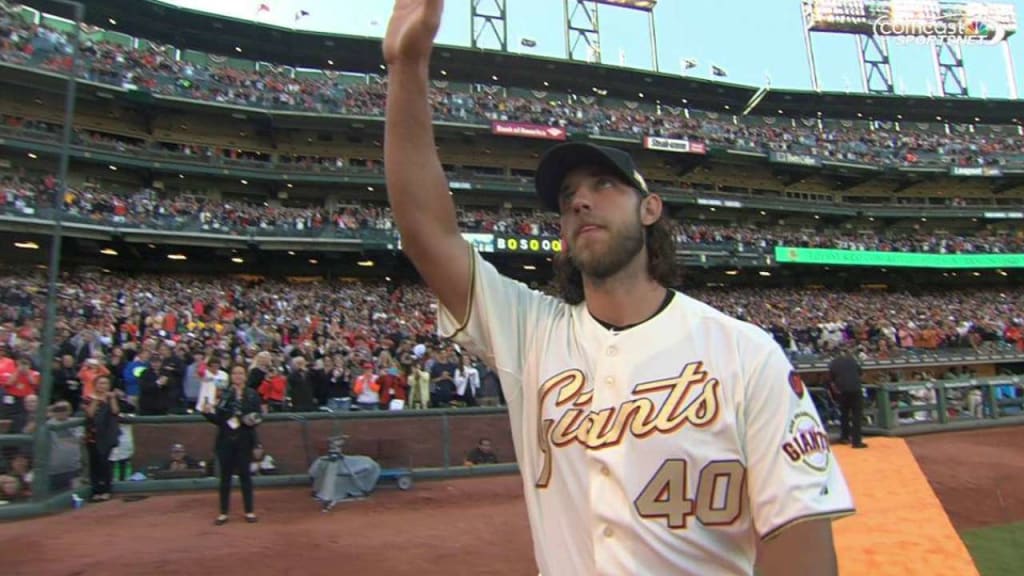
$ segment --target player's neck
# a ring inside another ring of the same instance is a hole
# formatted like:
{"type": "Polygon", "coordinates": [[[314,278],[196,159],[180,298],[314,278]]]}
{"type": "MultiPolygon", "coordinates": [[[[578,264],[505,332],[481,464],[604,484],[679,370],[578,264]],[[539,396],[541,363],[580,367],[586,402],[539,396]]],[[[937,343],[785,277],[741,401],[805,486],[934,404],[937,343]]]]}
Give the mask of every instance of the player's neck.
{"type": "Polygon", "coordinates": [[[628,326],[643,322],[655,314],[663,303],[666,295],[666,288],[649,276],[646,272],[646,261],[640,263],[644,269],[638,272],[625,270],[609,278],[599,280],[583,277],[585,304],[590,314],[604,324],[616,326],[628,326]]]}

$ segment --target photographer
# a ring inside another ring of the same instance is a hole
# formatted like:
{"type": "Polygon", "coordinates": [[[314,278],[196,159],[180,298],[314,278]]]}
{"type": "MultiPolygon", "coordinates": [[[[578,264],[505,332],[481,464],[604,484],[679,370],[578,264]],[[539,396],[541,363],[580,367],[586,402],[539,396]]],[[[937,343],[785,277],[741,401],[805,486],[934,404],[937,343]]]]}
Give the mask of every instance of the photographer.
{"type": "Polygon", "coordinates": [[[203,403],[202,412],[208,420],[218,426],[215,449],[219,466],[220,482],[220,514],[215,521],[215,525],[222,525],[228,521],[232,475],[238,474],[243,496],[246,522],[257,522],[254,511],[250,465],[256,440],[255,427],[260,423],[261,402],[257,391],[247,386],[247,371],[245,365],[237,364],[230,368],[230,382],[226,387],[218,386],[215,405],[207,400],[203,403]]]}
{"type": "Polygon", "coordinates": [[[112,465],[109,458],[112,451],[119,443],[119,429],[118,416],[120,412],[119,399],[120,391],[111,391],[111,379],[106,375],[99,375],[93,382],[92,394],[84,399],[84,407],[86,418],[85,441],[89,457],[89,471],[93,502],[109,501],[112,479],[112,465]]]}

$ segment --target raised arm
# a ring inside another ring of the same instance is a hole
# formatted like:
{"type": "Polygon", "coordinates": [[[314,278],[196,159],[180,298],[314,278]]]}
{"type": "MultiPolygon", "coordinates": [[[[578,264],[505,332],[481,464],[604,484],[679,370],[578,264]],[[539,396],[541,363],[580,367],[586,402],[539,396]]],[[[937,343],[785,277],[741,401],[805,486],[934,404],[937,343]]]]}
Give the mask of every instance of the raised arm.
{"type": "Polygon", "coordinates": [[[388,67],[388,84],[384,156],[387,190],[394,218],[401,237],[403,250],[444,306],[459,320],[465,319],[468,313],[471,255],[468,245],[459,234],[454,205],[435,145],[431,109],[428,99],[429,64],[434,38],[439,27],[443,10],[443,0],[396,0],[383,45],[383,55],[388,67]]]}

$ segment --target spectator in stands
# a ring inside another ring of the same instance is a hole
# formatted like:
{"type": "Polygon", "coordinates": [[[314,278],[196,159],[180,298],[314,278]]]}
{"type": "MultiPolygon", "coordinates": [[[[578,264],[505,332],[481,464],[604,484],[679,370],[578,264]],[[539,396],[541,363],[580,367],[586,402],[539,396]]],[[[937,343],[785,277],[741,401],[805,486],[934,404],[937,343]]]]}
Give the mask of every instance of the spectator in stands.
{"type": "Polygon", "coordinates": [[[140,393],[138,407],[140,415],[167,415],[168,398],[167,377],[162,374],[163,360],[159,355],[149,355],[148,353],[144,355],[149,358],[147,363],[135,369],[137,383],[140,393]]]}
{"type": "Polygon", "coordinates": [[[200,375],[200,370],[204,365],[204,356],[201,351],[197,351],[191,354],[191,361],[187,366],[183,380],[183,394],[185,401],[185,406],[192,410],[198,403],[198,399],[202,384],[202,379],[200,375]]]}
{"type": "Polygon", "coordinates": [[[50,460],[49,470],[50,478],[50,491],[58,492],[76,487],[75,482],[81,475],[82,462],[81,453],[81,428],[66,428],[54,429],[53,426],[67,421],[73,412],[70,402],[66,400],[61,400],[51,406],[49,410],[50,460]]]}
{"type": "Polygon", "coordinates": [[[38,396],[31,394],[23,398],[22,404],[23,408],[12,417],[9,432],[11,434],[25,434],[30,435],[35,433],[36,427],[36,414],[38,407],[38,396]]]}
{"type": "Polygon", "coordinates": [[[351,371],[348,367],[345,357],[341,354],[335,354],[332,364],[332,368],[328,374],[327,388],[328,406],[333,410],[348,410],[351,404],[351,371]]]}
{"type": "Polygon", "coordinates": [[[312,370],[308,371],[313,390],[315,405],[324,407],[327,403],[328,371],[331,367],[332,360],[328,357],[318,357],[314,360],[312,370]]]}
{"type": "Polygon", "coordinates": [[[439,352],[437,361],[431,366],[430,371],[432,389],[431,394],[431,407],[449,408],[453,399],[455,391],[454,375],[458,366],[454,359],[454,352],[449,349],[443,348],[439,352]]]}
{"type": "Polygon", "coordinates": [[[93,502],[109,501],[112,481],[112,467],[108,457],[119,439],[119,427],[118,418],[120,411],[118,394],[110,388],[110,378],[106,374],[94,378],[92,394],[83,400],[86,419],[86,430],[85,441],[89,457],[90,482],[93,502]]]}
{"type": "Polygon", "coordinates": [[[473,365],[471,356],[467,353],[463,353],[458,360],[459,365],[454,372],[455,398],[464,405],[472,407],[477,405],[477,399],[480,388],[480,377],[479,372],[473,365]]]}
{"type": "Polygon", "coordinates": [[[107,377],[110,383],[110,373],[107,367],[97,358],[88,358],[81,366],[78,373],[78,378],[81,385],[81,391],[83,404],[86,399],[94,396],[94,383],[97,378],[101,376],[107,377]]]}
{"type": "Polygon", "coordinates": [[[355,397],[356,406],[361,410],[373,411],[379,409],[380,405],[380,384],[378,381],[378,376],[374,371],[374,364],[370,361],[365,361],[362,365],[362,371],[355,379],[353,383],[353,393],[355,397]]]}
{"type": "Polygon", "coordinates": [[[166,411],[173,414],[181,414],[184,409],[184,402],[183,381],[186,367],[181,357],[177,355],[172,347],[165,343],[160,346],[159,354],[162,359],[162,364],[159,375],[165,379],[164,388],[166,399],[166,411]]]}
{"type": "Polygon", "coordinates": [[[54,402],[62,400],[68,402],[72,409],[72,412],[77,412],[81,401],[81,383],[78,377],[78,370],[75,364],[74,357],[69,354],[65,354],[60,357],[59,365],[56,368],[52,376],[53,382],[53,390],[52,397],[54,402]]]}
{"type": "Polygon", "coordinates": [[[477,446],[468,453],[464,461],[464,466],[472,466],[484,464],[498,464],[497,455],[494,453],[491,440],[485,437],[479,440],[477,446]]]}
{"type": "Polygon", "coordinates": [[[17,415],[25,410],[25,398],[37,394],[40,382],[40,373],[32,368],[31,361],[27,356],[21,356],[17,359],[15,371],[7,375],[6,380],[3,384],[4,403],[13,408],[7,413],[17,415]]]}
{"type": "Polygon", "coordinates": [[[250,366],[247,386],[258,390],[266,378],[270,377],[271,367],[271,356],[268,351],[264,350],[255,355],[250,366]]]}
{"type": "Polygon", "coordinates": [[[215,447],[220,475],[219,492],[220,515],[215,519],[215,525],[222,525],[228,521],[232,475],[238,475],[242,492],[246,522],[256,522],[250,464],[253,458],[253,450],[256,444],[255,428],[261,423],[260,416],[261,411],[260,398],[256,391],[246,386],[247,378],[247,367],[236,363],[231,369],[229,386],[220,391],[214,403],[205,402],[202,411],[208,420],[218,427],[215,447]]]}
{"type": "Polygon", "coordinates": [[[380,409],[385,410],[404,410],[408,396],[408,384],[398,365],[397,360],[387,351],[381,353],[379,372],[377,379],[380,409]]]}
{"type": "Polygon", "coordinates": [[[199,395],[196,401],[195,410],[203,412],[203,406],[208,404],[212,406],[216,405],[218,391],[225,389],[228,385],[229,379],[228,374],[221,369],[221,359],[212,353],[204,364],[199,367],[197,373],[200,378],[200,388],[199,395]]]}
{"type": "Polygon", "coordinates": [[[288,395],[291,411],[298,412],[311,412],[317,409],[314,393],[314,386],[310,372],[307,368],[307,359],[303,356],[297,356],[292,359],[292,372],[287,376],[288,390],[288,395]]]}
{"type": "Polygon", "coordinates": [[[412,409],[426,409],[431,407],[431,396],[430,391],[431,385],[430,374],[424,367],[426,359],[422,357],[415,360],[411,366],[408,378],[410,393],[410,399],[409,404],[412,409]]]}
{"type": "Polygon", "coordinates": [[[280,412],[287,411],[287,394],[288,384],[287,377],[281,367],[277,366],[271,366],[269,376],[264,379],[258,390],[262,400],[264,413],[271,412],[280,412]]]}
{"type": "Polygon", "coordinates": [[[160,470],[172,472],[178,472],[190,470],[202,470],[203,466],[199,461],[189,455],[186,450],[184,445],[180,443],[176,443],[171,446],[169,459],[163,463],[160,470]]]}

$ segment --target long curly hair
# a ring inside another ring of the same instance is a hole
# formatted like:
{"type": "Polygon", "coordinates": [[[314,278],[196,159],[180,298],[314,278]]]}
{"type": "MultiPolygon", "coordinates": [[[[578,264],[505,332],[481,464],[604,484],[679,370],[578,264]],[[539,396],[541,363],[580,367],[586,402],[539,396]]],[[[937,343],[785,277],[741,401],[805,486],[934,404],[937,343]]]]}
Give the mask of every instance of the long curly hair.
{"type": "MultiPolygon", "coordinates": [[[[664,212],[659,219],[652,224],[645,227],[644,238],[648,258],[647,269],[651,277],[660,284],[669,288],[675,287],[681,279],[680,269],[676,260],[676,248],[671,225],[664,212]]],[[[568,304],[575,305],[584,301],[584,293],[582,273],[573,262],[564,246],[563,251],[556,254],[553,260],[556,287],[559,296],[568,304]]]]}

